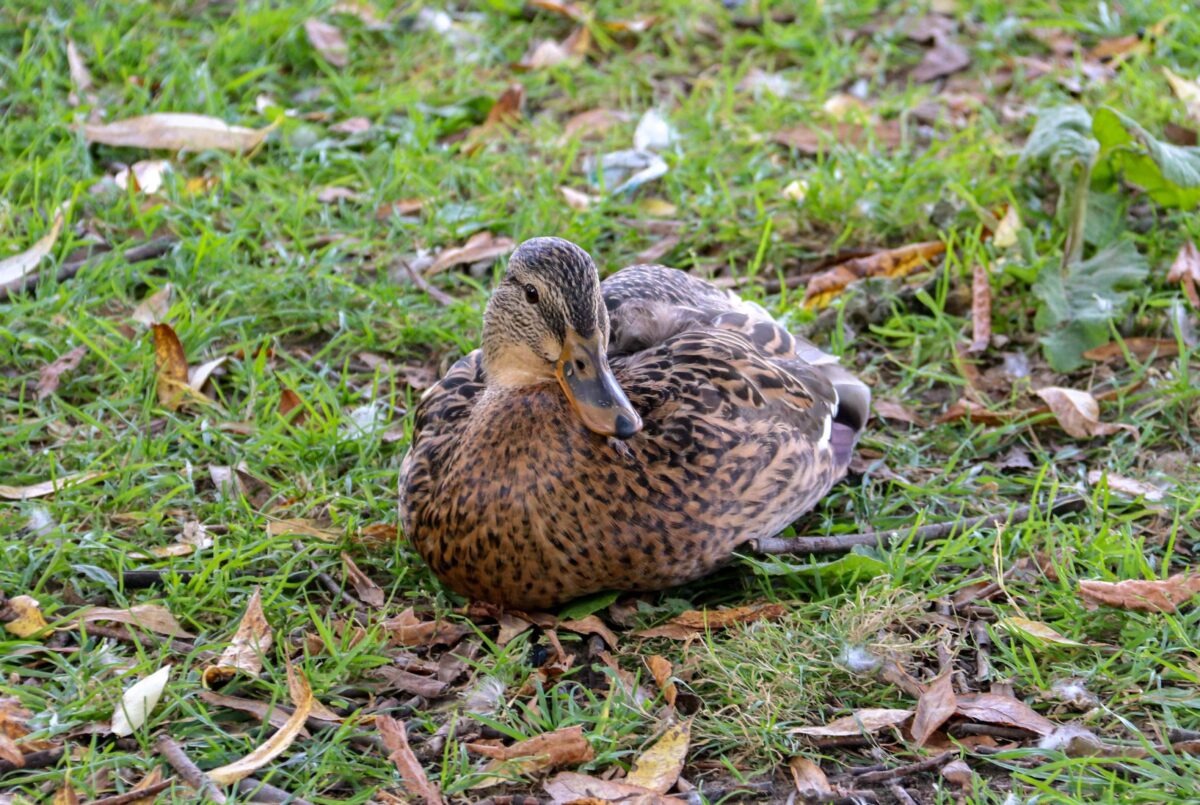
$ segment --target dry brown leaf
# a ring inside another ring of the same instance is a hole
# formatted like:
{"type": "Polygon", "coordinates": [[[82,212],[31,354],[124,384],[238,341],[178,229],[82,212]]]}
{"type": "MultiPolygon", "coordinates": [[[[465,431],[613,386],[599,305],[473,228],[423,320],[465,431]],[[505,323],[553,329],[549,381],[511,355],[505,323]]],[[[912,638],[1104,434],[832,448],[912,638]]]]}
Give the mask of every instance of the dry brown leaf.
{"type": "Polygon", "coordinates": [[[452,645],[471,632],[470,628],[457,624],[452,624],[441,621],[422,621],[415,614],[414,610],[410,607],[397,616],[383,621],[381,625],[391,635],[389,645],[415,646],[452,645]]]}
{"type": "Polygon", "coordinates": [[[295,518],[268,522],[266,529],[269,536],[286,536],[290,535],[307,536],[329,542],[338,542],[341,538],[341,534],[332,531],[318,525],[313,520],[302,518],[295,518]]]}
{"type": "Polygon", "coordinates": [[[675,683],[672,678],[673,669],[671,663],[665,658],[659,655],[650,655],[646,660],[647,665],[664,697],[668,706],[674,707],[678,692],[675,683]]]}
{"type": "Polygon", "coordinates": [[[520,117],[525,98],[525,90],[522,84],[514,82],[501,94],[490,110],[482,126],[488,128],[515,123],[520,117]]]}
{"type": "Polygon", "coordinates": [[[369,119],[364,117],[352,117],[330,126],[329,129],[332,132],[346,134],[354,134],[363,133],[371,129],[371,123],[369,119]]]}
{"type": "Polygon", "coordinates": [[[77,368],[87,352],[87,345],[81,345],[61,355],[41,369],[35,388],[35,397],[37,401],[42,401],[54,393],[58,388],[62,375],[72,371],[77,368]]]}
{"type": "Polygon", "coordinates": [[[1035,412],[1005,411],[993,411],[980,404],[965,398],[961,398],[950,406],[934,420],[934,424],[943,424],[947,422],[959,420],[964,418],[975,424],[998,425],[1009,423],[1035,412]]]}
{"type": "Polygon", "coordinates": [[[160,404],[171,412],[177,410],[183,403],[185,394],[189,392],[188,377],[188,366],[183,347],[176,333],[168,324],[152,324],[155,357],[157,393],[160,404]]]}
{"type": "Polygon", "coordinates": [[[23,252],[0,260],[0,286],[6,287],[17,282],[31,272],[52,250],[64,225],[65,217],[65,205],[57,210],[49,231],[23,252]]]}
{"type": "Polygon", "coordinates": [[[566,121],[559,141],[564,142],[576,137],[583,139],[600,136],[613,126],[631,121],[632,117],[629,113],[603,108],[598,108],[576,114],[566,121]]]}
{"type": "Polygon", "coordinates": [[[207,666],[202,673],[202,682],[207,687],[231,678],[239,672],[255,677],[262,671],[262,659],[273,643],[273,633],[262,609],[260,588],[256,588],[248,603],[247,608],[229,645],[214,664],[207,666]]]}
{"type": "Polygon", "coordinates": [[[990,693],[963,694],[957,697],[956,714],[973,721],[1017,727],[1042,735],[1048,734],[1056,728],[1054,723],[1037,713],[1024,703],[1012,697],[990,693]]]}
{"type": "Polygon", "coordinates": [[[166,283],[163,287],[140,302],[131,315],[131,319],[147,326],[164,321],[169,311],[174,286],[170,283],[166,283]]]}
{"type": "Polygon", "coordinates": [[[66,781],[56,792],[52,800],[52,805],[79,805],[80,801],[78,795],[70,783],[66,781]]]}
{"type": "Polygon", "coordinates": [[[1087,476],[1088,483],[1094,486],[1099,485],[1104,478],[1110,490],[1132,497],[1143,497],[1147,500],[1153,502],[1161,501],[1164,496],[1164,491],[1149,483],[1098,470],[1091,470],[1087,476]]]}
{"type": "Polygon", "coordinates": [[[403,722],[386,715],[380,715],[375,717],[375,723],[385,747],[389,750],[389,758],[397,768],[405,785],[411,793],[423,799],[426,805],[441,805],[442,798],[438,787],[429,781],[422,767],[409,746],[405,726],[403,722]]]}
{"type": "Polygon", "coordinates": [[[88,124],[83,127],[85,139],[92,143],[149,149],[180,150],[198,151],[212,149],[240,152],[252,150],[262,143],[273,128],[253,129],[230,125],[214,117],[183,113],[156,113],[105,124],[88,124]]]}
{"type": "Polygon", "coordinates": [[[1144,337],[1130,337],[1121,342],[1111,342],[1084,352],[1082,357],[1092,361],[1109,361],[1124,359],[1127,350],[1130,356],[1141,361],[1146,361],[1156,357],[1161,358],[1174,356],[1178,354],[1178,344],[1175,340],[1144,337]]]}
{"type": "Polygon", "coordinates": [[[800,756],[795,756],[788,762],[797,793],[804,802],[819,802],[834,798],[834,793],[831,788],[828,778],[817,763],[807,758],[800,756]]]}
{"type": "Polygon", "coordinates": [[[1190,80],[1176,74],[1168,68],[1164,66],[1162,70],[1177,98],[1184,103],[1189,116],[1195,121],[1200,122],[1200,80],[1190,80]]]}
{"type": "Polygon", "coordinates": [[[981,260],[976,260],[973,269],[972,294],[972,340],[966,351],[970,353],[979,353],[986,350],[991,340],[992,332],[992,294],[988,266],[981,260]]]}
{"type": "Polygon", "coordinates": [[[532,737],[508,746],[497,746],[479,743],[467,744],[470,751],[492,758],[491,762],[482,770],[492,776],[485,777],[471,788],[482,788],[506,782],[505,778],[494,776],[498,774],[531,774],[586,762],[594,759],[594,751],[584,736],[581,724],[532,737]]]}
{"type": "Polygon", "coordinates": [[[109,621],[130,624],[157,633],[173,637],[190,638],[194,636],[183,628],[169,610],[158,604],[143,604],[125,609],[119,609],[103,607],[91,607],[78,614],[74,619],[79,625],[101,621],[109,621]]]}
{"type": "Polygon", "coordinates": [[[605,780],[587,775],[573,772],[562,772],[544,784],[544,789],[555,805],[591,805],[595,803],[615,802],[624,805],[685,805],[686,801],[679,798],[662,795],[641,787],[614,780],[605,780]]]}
{"type": "Polygon", "coordinates": [[[1085,644],[1069,639],[1047,624],[1017,616],[1002,618],[997,624],[1010,632],[1022,633],[1050,643],[1068,646],[1084,646],[1085,644]]]}
{"type": "Polygon", "coordinates": [[[451,267],[462,264],[470,264],[486,260],[491,260],[509,253],[516,247],[512,238],[494,236],[491,232],[485,231],[474,234],[463,246],[444,249],[440,252],[435,260],[424,273],[430,275],[439,273],[451,267]]]}
{"type": "Polygon", "coordinates": [[[957,698],[952,683],[952,672],[947,670],[931,681],[918,701],[911,730],[916,747],[922,747],[929,739],[956,711],[957,698]]]}
{"type": "Polygon", "coordinates": [[[967,49],[952,39],[947,34],[939,33],[934,36],[934,46],[926,52],[922,60],[911,74],[913,81],[920,83],[928,83],[966,69],[972,63],[967,49]]]}
{"type": "Polygon", "coordinates": [[[592,634],[599,635],[610,648],[616,648],[618,644],[617,637],[598,616],[592,614],[579,619],[572,619],[561,621],[557,627],[579,634],[587,635],[592,634]]]}
{"type": "Polygon", "coordinates": [[[681,239],[681,235],[675,234],[662,239],[656,243],[640,252],[634,256],[634,262],[641,264],[655,264],[677,247],[681,239]]]}
{"type": "Polygon", "coordinates": [[[264,743],[247,755],[235,761],[208,772],[208,776],[219,785],[228,785],[249,776],[285,751],[300,733],[313,707],[314,698],[307,679],[288,662],[287,669],[288,688],[294,709],[291,718],[264,743]]]}
{"type": "Polygon", "coordinates": [[[1046,403],[1061,428],[1072,437],[1082,439],[1111,435],[1124,429],[1136,434],[1138,429],[1130,425],[1103,423],[1099,421],[1099,406],[1095,397],[1088,392],[1060,387],[1045,387],[1035,392],[1046,403]]]}
{"type": "MultiPolygon", "coordinates": [[[[207,703],[217,706],[236,710],[252,715],[278,729],[282,729],[293,715],[292,711],[286,708],[266,702],[221,694],[214,691],[202,689],[199,693],[199,698],[207,703]]],[[[302,728],[298,734],[302,737],[309,737],[308,731],[302,728]]]]}
{"type": "Polygon", "coordinates": [[[373,670],[372,674],[386,683],[388,692],[396,690],[430,699],[440,698],[446,694],[449,688],[449,684],[435,677],[412,673],[402,669],[391,666],[383,666],[373,670]]]}
{"type": "Polygon", "coordinates": [[[497,614],[496,619],[499,625],[499,631],[496,638],[497,645],[503,647],[520,635],[532,628],[532,623],[528,620],[515,614],[507,612],[497,614]]]}
{"type": "Polygon", "coordinates": [[[627,784],[639,786],[663,795],[674,786],[682,770],[689,745],[691,719],[670,726],[658,740],[634,761],[624,781],[627,784]]]}
{"type": "Polygon", "coordinates": [[[52,480],[24,486],[0,485],[0,498],[15,500],[25,500],[47,496],[59,491],[102,477],[104,473],[96,471],[91,471],[71,474],[52,480]]]}
{"type": "Polygon", "coordinates": [[[798,126],[776,132],[769,136],[772,141],[786,146],[806,155],[815,156],[835,145],[859,149],[873,141],[886,150],[892,150],[899,146],[903,139],[903,132],[899,120],[888,119],[861,124],[848,121],[837,121],[831,126],[820,127],[798,126]]]}
{"type": "Polygon", "coordinates": [[[922,428],[927,427],[927,423],[919,416],[901,403],[886,399],[874,399],[873,404],[876,413],[886,419],[905,422],[922,428]]]}
{"type": "Polygon", "coordinates": [[[347,580],[352,584],[359,599],[367,605],[377,609],[382,608],[385,602],[385,595],[383,590],[372,580],[358,568],[348,553],[342,552],[341,557],[343,561],[347,580]]]}
{"type": "Polygon", "coordinates": [[[407,199],[401,199],[386,203],[382,205],[376,210],[375,217],[377,221],[384,221],[394,215],[406,216],[413,215],[421,211],[426,203],[424,199],[412,198],[407,199]]]}
{"type": "Polygon", "coordinates": [[[358,192],[345,187],[337,186],[324,186],[319,189],[316,197],[318,202],[324,204],[335,204],[341,201],[361,202],[366,200],[366,196],[358,192]]]}
{"type": "Polygon", "coordinates": [[[913,244],[850,260],[813,277],[807,284],[803,305],[809,309],[820,309],[825,307],[851,284],[863,278],[880,276],[895,278],[903,277],[927,265],[932,260],[945,252],[945,244],[940,241],[913,244]]]}
{"type": "Polygon", "coordinates": [[[1194,307],[1200,308],[1200,255],[1200,251],[1194,242],[1188,241],[1181,248],[1167,275],[1167,282],[1178,282],[1194,307]]]}
{"type": "MultiPolygon", "coordinates": [[[[130,793],[148,790],[156,786],[163,781],[163,776],[162,767],[156,766],[130,789],[130,793]]],[[[132,801],[127,805],[154,805],[158,798],[157,794],[152,794],[145,797],[132,801]]]]}
{"type": "Polygon", "coordinates": [[[1089,51],[1088,56],[1091,60],[1098,61],[1112,60],[1121,61],[1138,52],[1148,52],[1148,45],[1136,33],[1125,36],[1110,38],[1101,41],[1089,51]]]}
{"type": "Polygon", "coordinates": [[[36,599],[27,595],[18,595],[8,601],[7,605],[14,617],[4,624],[6,631],[20,638],[31,638],[44,632],[50,628],[41,611],[40,604],[36,599]]]}
{"type": "Polygon", "coordinates": [[[1127,580],[1115,583],[1098,580],[1080,580],[1079,593],[1086,603],[1147,612],[1175,613],[1179,606],[1188,602],[1200,593],[1200,573],[1180,573],[1163,580],[1127,580]]]}
{"type": "Polygon", "coordinates": [[[840,718],[823,726],[801,727],[792,729],[788,732],[815,737],[848,737],[870,735],[884,729],[901,725],[913,716],[913,711],[907,709],[869,708],[856,711],[851,715],[840,718]]]}
{"type": "Polygon", "coordinates": [[[635,634],[640,637],[667,637],[673,639],[687,639],[707,630],[714,630],[726,628],[732,625],[760,620],[772,620],[781,617],[787,609],[781,604],[758,604],[727,609],[695,611],[687,611],[673,618],[665,625],[644,630],[635,634]]]}
{"type": "Polygon", "coordinates": [[[591,9],[577,4],[558,0],[530,0],[529,6],[554,13],[576,22],[586,22],[591,20],[591,9]]]}
{"type": "Polygon", "coordinates": [[[940,771],[942,777],[964,791],[968,791],[971,789],[973,777],[970,767],[961,759],[955,759],[943,766],[940,771]]]}
{"type": "Polygon", "coordinates": [[[66,50],[69,72],[75,93],[77,97],[72,105],[77,105],[79,101],[79,96],[86,97],[94,86],[94,80],[83,58],[79,52],[73,40],[67,39],[66,50]]]}
{"type": "Polygon", "coordinates": [[[340,30],[336,27],[328,23],[311,17],[304,24],[305,31],[309,42],[318,53],[329,63],[338,67],[346,67],[349,62],[349,48],[340,30]]]}

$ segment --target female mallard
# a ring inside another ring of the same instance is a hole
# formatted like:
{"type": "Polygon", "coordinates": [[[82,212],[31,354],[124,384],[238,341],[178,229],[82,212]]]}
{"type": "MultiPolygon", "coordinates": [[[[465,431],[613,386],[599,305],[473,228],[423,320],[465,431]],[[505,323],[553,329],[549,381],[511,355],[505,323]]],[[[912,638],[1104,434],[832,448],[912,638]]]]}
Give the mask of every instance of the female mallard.
{"type": "Polygon", "coordinates": [[[659,589],[687,582],[724,565],[742,543],[777,533],[814,505],[844,473],[869,412],[869,389],[838,366],[835,359],[785,331],[763,309],[678,270],[644,264],[625,268],[602,283],[588,253],[562,238],[535,238],[520,245],[486,308],[481,348],[461,359],[424,395],[416,412],[412,444],[400,470],[400,513],[405,534],[444,584],[463,595],[513,608],[541,608],[604,589],[659,589]]]}

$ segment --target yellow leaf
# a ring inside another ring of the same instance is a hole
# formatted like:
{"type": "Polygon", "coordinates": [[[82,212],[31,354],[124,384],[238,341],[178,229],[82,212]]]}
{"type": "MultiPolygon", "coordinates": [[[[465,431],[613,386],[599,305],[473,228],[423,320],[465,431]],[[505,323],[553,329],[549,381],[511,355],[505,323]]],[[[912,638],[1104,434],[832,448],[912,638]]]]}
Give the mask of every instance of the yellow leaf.
{"type": "Polygon", "coordinates": [[[924,266],[945,251],[945,244],[939,241],[913,244],[850,260],[813,277],[806,287],[803,304],[806,309],[815,310],[824,308],[850,285],[863,278],[879,276],[893,278],[903,277],[924,266]]]}
{"type": "Polygon", "coordinates": [[[25,486],[19,486],[0,485],[0,497],[12,500],[23,500],[47,496],[58,491],[101,477],[104,473],[92,471],[72,474],[60,477],[54,480],[25,486]]]}
{"type": "Polygon", "coordinates": [[[241,152],[250,150],[260,145],[273,127],[254,129],[230,125],[219,119],[201,115],[181,113],[157,113],[98,125],[84,125],[83,132],[87,142],[150,149],[181,150],[185,149],[195,151],[213,149],[241,152]]]}
{"type": "Polygon", "coordinates": [[[1047,624],[1020,617],[1009,617],[1001,620],[998,624],[1011,633],[1021,633],[1044,641],[1067,646],[1085,646],[1086,644],[1069,639],[1047,624]]]}
{"type": "Polygon", "coordinates": [[[304,676],[293,668],[290,662],[287,666],[287,673],[289,692],[295,709],[291,717],[272,737],[243,758],[209,772],[209,777],[219,785],[227,785],[238,781],[250,775],[284,752],[292,743],[304,727],[305,722],[313,708],[314,699],[308,682],[304,676]]]}
{"type": "Polygon", "coordinates": [[[50,230],[25,251],[10,257],[0,260],[0,286],[7,286],[23,277],[34,269],[40,261],[49,254],[58,238],[64,223],[64,206],[58,209],[50,230]]]}
{"type": "Polygon", "coordinates": [[[262,670],[262,658],[272,645],[273,634],[261,607],[261,590],[256,588],[249,602],[245,613],[233,638],[216,663],[205,668],[202,674],[202,681],[205,686],[227,679],[240,672],[256,677],[262,670]]]}
{"type": "Polygon", "coordinates": [[[8,602],[9,607],[17,616],[5,624],[5,630],[21,638],[28,638],[39,634],[49,628],[36,599],[26,595],[21,595],[15,597],[8,602]]]}
{"type": "Polygon", "coordinates": [[[671,726],[657,742],[636,759],[624,781],[626,784],[639,786],[662,794],[667,792],[676,782],[682,770],[689,744],[691,719],[671,726]]]}
{"type": "Polygon", "coordinates": [[[188,366],[182,345],[174,330],[167,324],[156,323],[152,325],[157,379],[157,393],[160,404],[172,411],[177,410],[183,402],[183,396],[188,389],[188,366]]]}

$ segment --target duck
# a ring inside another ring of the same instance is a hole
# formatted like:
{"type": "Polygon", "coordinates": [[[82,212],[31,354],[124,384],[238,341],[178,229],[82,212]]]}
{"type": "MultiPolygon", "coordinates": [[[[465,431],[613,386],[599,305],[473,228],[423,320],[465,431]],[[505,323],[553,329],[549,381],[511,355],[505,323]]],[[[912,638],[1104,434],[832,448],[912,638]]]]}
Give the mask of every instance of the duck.
{"type": "Polygon", "coordinates": [[[538,236],[517,246],[484,311],[481,347],[461,358],[423,395],[415,409],[411,441],[399,472],[399,514],[404,535],[443,585],[462,596],[514,610],[542,610],[602,591],[654,591],[685,584],[730,563],[739,549],[760,538],[776,535],[814,506],[844,476],[869,416],[871,390],[827,353],[790,332],[759,305],[681,270],[659,265],[629,265],[603,280],[589,252],[566,239],[538,236]]]}

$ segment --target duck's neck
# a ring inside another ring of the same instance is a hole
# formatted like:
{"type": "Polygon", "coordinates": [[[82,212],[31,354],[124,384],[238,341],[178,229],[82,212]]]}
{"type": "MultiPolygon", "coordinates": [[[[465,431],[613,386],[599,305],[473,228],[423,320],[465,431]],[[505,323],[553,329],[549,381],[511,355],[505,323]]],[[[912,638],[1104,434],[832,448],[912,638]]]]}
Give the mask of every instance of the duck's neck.
{"type": "Polygon", "coordinates": [[[555,379],[552,365],[548,364],[524,344],[509,344],[499,345],[489,344],[485,341],[483,352],[483,366],[488,386],[520,387],[544,383],[555,379]]]}

